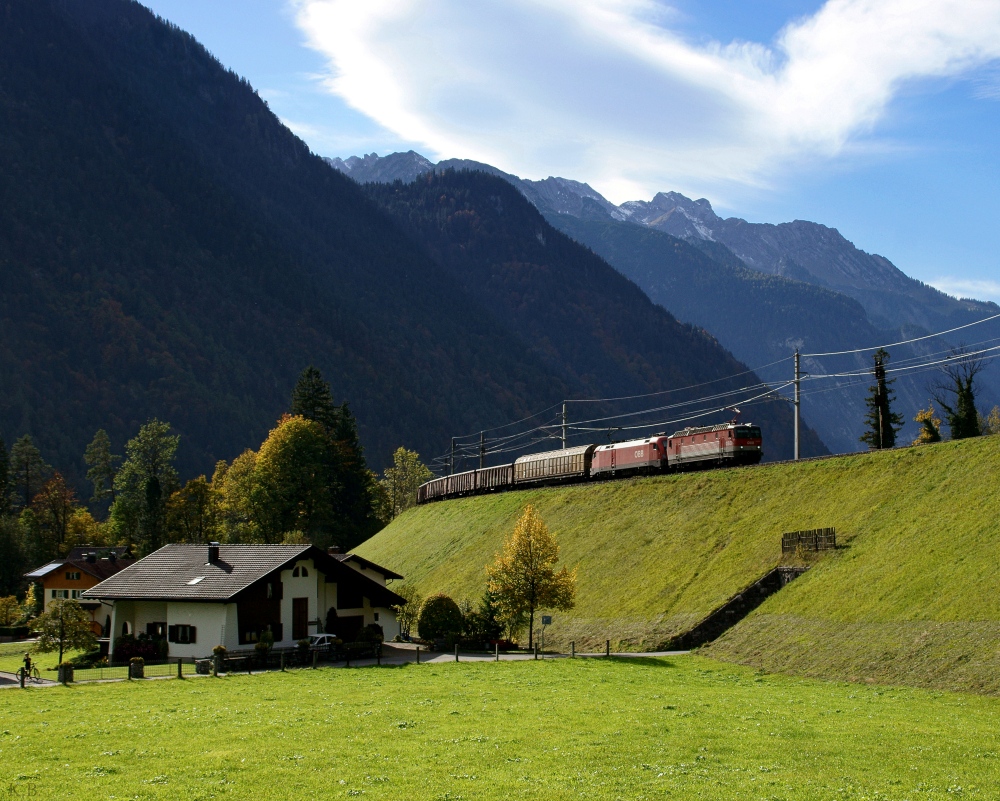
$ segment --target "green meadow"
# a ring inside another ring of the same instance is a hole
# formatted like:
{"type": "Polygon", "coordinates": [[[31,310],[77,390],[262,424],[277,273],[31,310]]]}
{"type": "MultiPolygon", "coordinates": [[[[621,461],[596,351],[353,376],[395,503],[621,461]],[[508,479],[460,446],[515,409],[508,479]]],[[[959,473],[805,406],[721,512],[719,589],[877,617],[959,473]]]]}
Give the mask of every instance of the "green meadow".
{"type": "Polygon", "coordinates": [[[483,590],[485,565],[493,558],[524,505],[533,503],[560,542],[563,562],[578,569],[577,607],[572,611],[556,613],[545,640],[558,647],[599,648],[609,638],[616,649],[651,650],[685,630],[783,561],[780,544],[782,532],[836,526],[840,549],[807,559],[812,569],[773,597],[708,649],[712,656],[765,669],[830,678],[1000,693],[1000,583],[997,554],[1000,543],[1000,435],[798,464],[770,465],[517,492],[440,502],[409,510],[357,551],[402,573],[424,593],[444,591],[459,599],[477,599],[483,590]]]}
{"type": "Polygon", "coordinates": [[[362,797],[374,799],[693,799],[853,799],[996,798],[1000,781],[1000,700],[981,696],[856,685],[770,675],[693,656],[664,659],[598,659],[410,665],[403,667],[304,670],[264,675],[141,681],[0,692],[0,798],[91,799],[288,799],[362,797]]]}

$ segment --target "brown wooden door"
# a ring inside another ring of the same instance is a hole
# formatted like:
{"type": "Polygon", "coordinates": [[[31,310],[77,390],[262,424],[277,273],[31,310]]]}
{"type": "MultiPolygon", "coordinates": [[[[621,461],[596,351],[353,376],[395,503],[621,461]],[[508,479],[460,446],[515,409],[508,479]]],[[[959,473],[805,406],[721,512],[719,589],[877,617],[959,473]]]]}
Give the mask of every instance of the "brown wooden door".
{"type": "Polygon", "coordinates": [[[293,630],[292,635],[295,640],[305,639],[308,635],[308,598],[293,598],[292,601],[293,630]]]}

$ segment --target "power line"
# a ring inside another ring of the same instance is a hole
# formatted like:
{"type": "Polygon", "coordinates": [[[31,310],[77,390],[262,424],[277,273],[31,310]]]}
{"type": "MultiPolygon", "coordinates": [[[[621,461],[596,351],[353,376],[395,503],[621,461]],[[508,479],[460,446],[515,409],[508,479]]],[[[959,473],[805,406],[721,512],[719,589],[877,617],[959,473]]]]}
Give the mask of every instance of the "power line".
{"type": "Polygon", "coordinates": [[[992,316],[970,323],[940,332],[894,343],[872,347],[854,349],[836,352],[800,354],[803,356],[810,357],[820,357],[842,355],[857,353],[875,350],[882,348],[888,348],[920,341],[941,336],[984,323],[995,319],[1000,318],[1000,313],[992,316]]]}

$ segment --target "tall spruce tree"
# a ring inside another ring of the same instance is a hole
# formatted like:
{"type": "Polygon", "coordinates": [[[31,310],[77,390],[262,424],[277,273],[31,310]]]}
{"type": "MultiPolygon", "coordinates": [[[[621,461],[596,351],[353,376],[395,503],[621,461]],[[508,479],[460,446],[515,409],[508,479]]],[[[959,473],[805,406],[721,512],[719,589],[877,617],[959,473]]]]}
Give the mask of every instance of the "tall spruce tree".
{"type": "Polygon", "coordinates": [[[902,416],[892,411],[891,405],[896,397],[891,387],[895,380],[886,380],[885,363],[891,358],[888,352],[881,348],[874,355],[874,365],[871,371],[875,381],[869,389],[866,405],[868,409],[865,419],[867,430],[859,439],[873,450],[894,447],[897,434],[904,422],[902,416]]]}
{"type": "Polygon", "coordinates": [[[362,542],[377,531],[379,524],[375,511],[376,494],[373,477],[367,468],[355,419],[347,403],[336,406],[330,386],[316,367],[309,366],[302,373],[293,391],[291,406],[291,413],[319,423],[327,434],[329,446],[326,465],[328,469],[331,514],[321,533],[311,534],[319,545],[336,544],[348,549],[362,542]]]}
{"type": "Polygon", "coordinates": [[[301,374],[293,391],[290,413],[294,416],[300,416],[320,423],[329,432],[333,433],[339,422],[339,413],[331,392],[330,386],[323,378],[319,370],[310,364],[301,374]]]}
{"type": "Polygon", "coordinates": [[[28,508],[34,496],[40,489],[51,469],[42,458],[30,435],[26,434],[15,442],[10,454],[10,482],[12,489],[9,498],[22,509],[28,508]]]}
{"type": "Polygon", "coordinates": [[[0,435],[0,517],[4,516],[10,513],[11,509],[10,500],[10,468],[9,455],[6,446],[5,440],[0,435]]]}
{"type": "Polygon", "coordinates": [[[94,490],[90,503],[100,504],[106,501],[114,502],[115,498],[114,482],[115,474],[115,464],[121,457],[111,453],[110,439],[105,429],[101,429],[96,432],[92,441],[87,447],[85,453],[85,461],[89,468],[86,475],[87,479],[93,486],[94,490]]]}

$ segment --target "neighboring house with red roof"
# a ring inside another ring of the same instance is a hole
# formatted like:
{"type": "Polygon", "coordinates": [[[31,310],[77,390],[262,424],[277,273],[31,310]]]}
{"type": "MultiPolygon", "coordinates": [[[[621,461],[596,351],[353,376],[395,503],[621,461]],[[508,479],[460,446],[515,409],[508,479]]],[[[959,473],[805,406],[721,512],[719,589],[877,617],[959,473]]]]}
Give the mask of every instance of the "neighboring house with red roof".
{"type": "Polygon", "coordinates": [[[209,655],[216,644],[233,651],[252,648],[264,631],[271,630],[275,647],[289,647],[312,634],[323,633],[328,620],[335,630],[328,632],[351,642],[366,624],[379,623],[387,640],[400,633],[392,607],[406,602],[386,587],[386,582],[402,576],[353,555],[331,554],[311,545],[217,544],[169,544],[82,593],[83,600],[111,604],[111,652],[118,637],[146,633],[150,638],[167,640],[169,657],[200,657],[209,655]]]}
{"type": "Polygon", "coordinates": [[[65,558],[54,560],[24,575],[29,581],[41,583],[43,590],[43,611],[48,611],[52,601],[61,598],[79,600],[83,608],[90,614],[93,632],[100,638],[107,638],[110,625],[112,605],[96,599],[84,599],[82,593],[136,562],[126,548],[109,548],[97,546],[81,546],[73,548],[65,558]]]}

